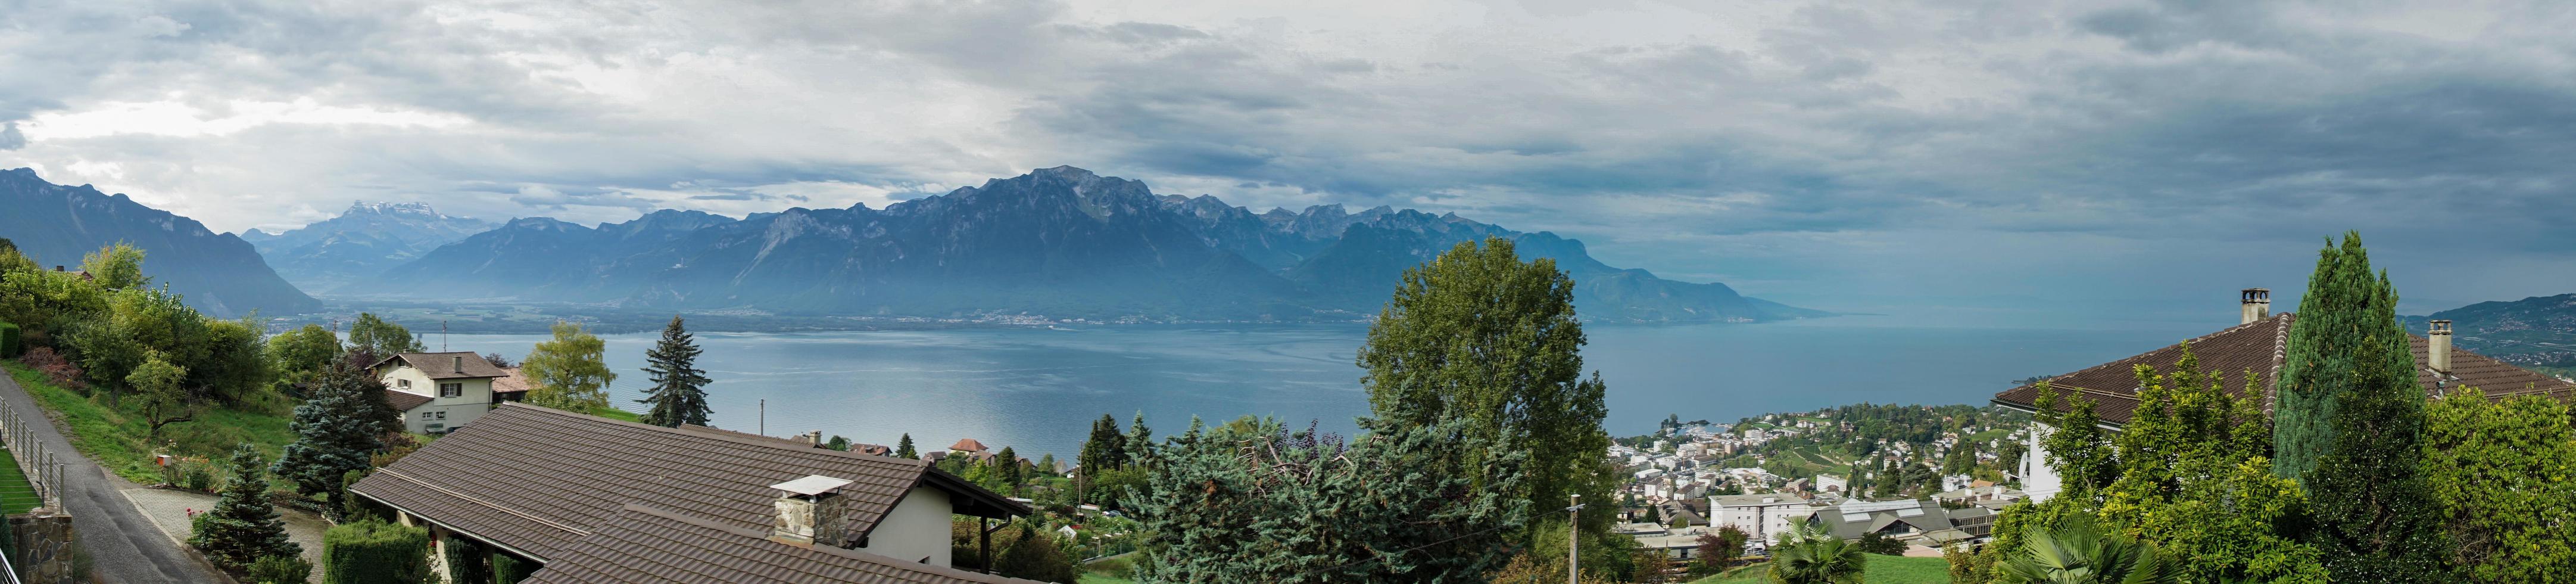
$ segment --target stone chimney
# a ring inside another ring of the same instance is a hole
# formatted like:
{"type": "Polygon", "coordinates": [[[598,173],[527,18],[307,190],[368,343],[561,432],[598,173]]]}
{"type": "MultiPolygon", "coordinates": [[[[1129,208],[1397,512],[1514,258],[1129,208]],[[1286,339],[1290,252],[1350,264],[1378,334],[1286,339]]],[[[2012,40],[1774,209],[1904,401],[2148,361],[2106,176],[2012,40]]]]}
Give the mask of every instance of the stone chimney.
{"type": "Polygon", "coordinates": [[[2240,324],[2247,324],[2269,318],[2270,298],[2270,291],[2265,288],[2248,288],[2241,291],[2241,304],[2242,316],[2240,324]]]}
{"type": "Polygon", "coordinates": [[[799,435],[800,438],[809,445],[815,447],[821,447],[824,443],[823,436],[823,432],[819,430],[815,430],[808,433],[799,435]]]}
{"type": "Polygon", "coordinates": [[[2452,321],[2438,319],[2429,321],[2427,363],[2430,369],[2447,376],[2452,372],[2451,357],[2453,341],[2452,336],[2453,332],[2452,321]]]}
{"type": "Polygon", "coordinates": [[[771,486],[784,493],[775,503],[774,525],[769,539],[783,543],[809,547],[818,542],[837,547],[844,545],[843,522],[839,521],[847,506],[836,490],[854,481],[818,475],[810,475],[771,486]]]}

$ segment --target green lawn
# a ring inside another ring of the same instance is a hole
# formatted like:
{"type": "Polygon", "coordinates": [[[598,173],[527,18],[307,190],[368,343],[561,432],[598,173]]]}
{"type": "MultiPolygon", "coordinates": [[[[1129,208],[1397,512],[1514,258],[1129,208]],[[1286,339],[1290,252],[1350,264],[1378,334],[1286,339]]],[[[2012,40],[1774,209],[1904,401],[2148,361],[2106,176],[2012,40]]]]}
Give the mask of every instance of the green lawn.
{"type": "Polygon", "coordinates": [[[45,375],[14,361],[0,361],[21,387],[60,419],[74,448],[109,471],[127,479],[146,484],[161,482],[161,476],[152,460],[154,442],[167,443],[171,453],[223,461],[235,445],[250,444],[272,459],[296,436],[288,429],[292,408],[282,398],[271,396],[261,403],[235,408],[208,407],[197,413],[193,421],[165,425],[159,437],[149,436],[149,424],[139,412],[140,399],[127,399],[117,406],[105,403],[105,396],[87,397],[53,384],[45,375]]]}
{"type": "MultiPolygon", "coordinates": [[[[1878,555],[1869,555],[1865,575],[1866,581],[1872,584],[1946,584],[1950,582],[1947,560],[1937,557],[1905,557],[1878,555]]],[[[1691,584],[1753,584],[1767,582],[1767,565],[1756,564],[1729,571],[1728,573],[1699,580],[1691,584]]]]}
{"type": "Polygon", "coordinates": [[[40,506],[41,502],[30,482],[16,463],[13,455],[4,449],[0,449],[0,500],[5,500],[5,505],[0,505],[0,515],[24,513],[40,506]]]}
{"type": "Polygon", "coordinates": [[[1084,573],[1077,579],[1077,584],[1132,584],[1133,580],[1117,578],[1096,573],[1084,573]]]}
{"type": "Polygon", "coordinates": [[[640,414],[611,406],[595,409],[586,413],[595,416],[629,422],[640,422],[640,414]]]}

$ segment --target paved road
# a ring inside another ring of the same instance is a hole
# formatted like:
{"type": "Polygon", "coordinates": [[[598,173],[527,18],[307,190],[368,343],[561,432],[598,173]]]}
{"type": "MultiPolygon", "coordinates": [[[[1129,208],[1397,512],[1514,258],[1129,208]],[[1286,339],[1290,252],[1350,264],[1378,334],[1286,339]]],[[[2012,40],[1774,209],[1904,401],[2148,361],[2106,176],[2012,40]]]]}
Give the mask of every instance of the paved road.
{"type": "Polygon", "coordinates": [[[76,452],[52,423],[37,423],[42,408],[10,377],[0,373],[0,398],[25,416],[40,442],[49,450],[58,453],[65,465],[65,505],[72,514],[82,547],[95,562],[95,572],[103,581],[114,583],[223,582],[222,576],[178,547],[119,492],[137,486],[111,474],[76,452]]]}

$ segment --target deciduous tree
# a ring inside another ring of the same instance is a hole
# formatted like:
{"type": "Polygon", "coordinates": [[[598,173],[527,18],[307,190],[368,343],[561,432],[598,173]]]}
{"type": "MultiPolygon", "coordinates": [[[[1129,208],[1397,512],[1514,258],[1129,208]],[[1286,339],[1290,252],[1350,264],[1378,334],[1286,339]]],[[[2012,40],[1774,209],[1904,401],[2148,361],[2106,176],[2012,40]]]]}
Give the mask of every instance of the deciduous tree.
{"type": "Polygon", "coordinates": [[[2477,388],[2466,388],[2429,403],[2425,461],[2434,498],[2441,504],[2445,526],[2457,546],[2450,560],[2463,581],[2506,583],[2564,582],[2576,577],[2576,542],[2568,534],[2576,525],[2576,430],[2571,430],[2569,405],[2545,397],[2525,395],[2492,402],[2477,388]]]}
{"type": "Polygon", "coordinates": [[[87,273],[104,288],[115,290],[148,287],[150,280],[141,267],[146,254],[139,248],[122,240],[85,255],[80,269],[87,273]]]}
{"type": "Polygon", "coordinates": [[[301,328],[278,334],[267,341],[266,353],[280,382],[292,385],[302,385],[312,383],[339,360],[342,348],[337,334],[319,325],[308,324],[301,328]]]}
{"type": "Polygon", "coordinates": [[[569,411],[586,413],[609,406],[605,389],[617,376],[604,362],[604,341],[582,329],[580,325],[559,321],[552,328],[553,340],[540,342],[522,363],[522,371],[534,386],[527,400],[529,404],[569,411]]]}
{"type": "MultiPolygon", "coordinates": [[[[1457,462],[1472,467],[1482,464],[1481,457],[1508,452],[1526,454],[1528,471],[1511,495],[1529,501],[1533,508],[1557,508],[1576,493],[1607,502],[1615,471],[1600,460],[1611,439],[1600,427],[1605,414],[1604,387],[1597,374],[1586,380],[1579,350],[1586,341],[1571,300],[1575,283],[1548,258],[1522,262],[1509,239],[1491,238],[1481,243],[1463,242],[1428,263],[1408,270],[1372,328],[1357,358],[1375,417],[1395,425],[1430,425],[1461,419],[1469,435],[1499,448],[1469,452],[1457,462]]],[[[1585,528],[1605,531],[1613,513],[1587,513],[1585,528]]]]}
{"type": "Polygon", "coordinates": [[[362,312],[351,326],[348,336],[351,351],[367,354],[379,359],[400,353],[418,353],[426,350],[407,328],[372,314],[362,312]]]}
{"type": "Polygon", "coordinates": [[[156,351],[150,353],[142,364],[134,368],[127,378],[127,384],[135,389],[142,399],[141,408],[148,425],[148,435],[157,437],[160,429],[170,424],[193,420],[198,404],[183,386],[187,373],[186,369],[165,361],[160,353],[156,351]]]}

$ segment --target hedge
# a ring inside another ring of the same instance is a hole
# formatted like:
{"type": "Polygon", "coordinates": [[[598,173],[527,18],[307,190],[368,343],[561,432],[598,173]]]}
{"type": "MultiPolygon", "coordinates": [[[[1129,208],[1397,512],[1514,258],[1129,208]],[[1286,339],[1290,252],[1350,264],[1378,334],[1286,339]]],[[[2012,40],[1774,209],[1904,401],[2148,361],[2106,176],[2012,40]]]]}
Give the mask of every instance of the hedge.
{"type": "Polygon", "coordinates": [[[20,354],[21,330],[17,325],[7,322],[0,322],[0,358],[14,357],[20,354]]]}
{"type": "Polygon", "coordinates": [[[543,566],[533,561],[521,559],[501,552],[495,552],[492,557],[496,584],[518,584],[543,566]]]}
{"type": "Polygon", "coordinates": [[[424,582],[432,578],[429,565],[430,537],[426,529],[376,521],[360,521],[332,527],[325,533],[323,545],[324,583],[329,584],[387,584],[424,582]]]}

